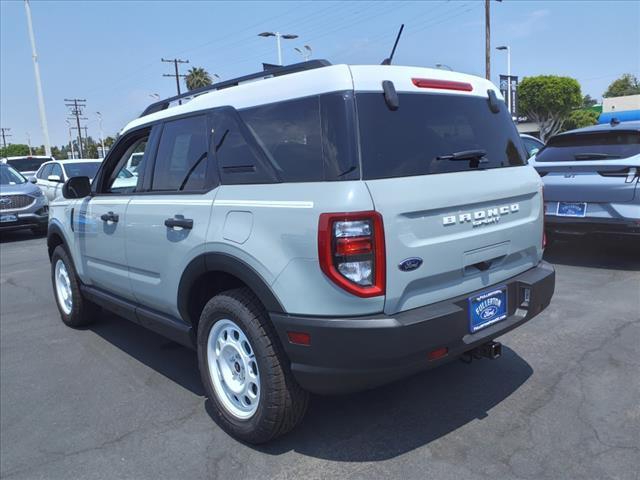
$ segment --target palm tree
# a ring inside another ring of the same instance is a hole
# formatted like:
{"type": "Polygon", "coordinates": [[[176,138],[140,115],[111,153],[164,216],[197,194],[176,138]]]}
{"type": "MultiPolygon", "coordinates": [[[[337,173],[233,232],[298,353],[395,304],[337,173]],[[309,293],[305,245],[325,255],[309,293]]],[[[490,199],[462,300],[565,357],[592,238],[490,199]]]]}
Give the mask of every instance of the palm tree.
{"type": "Polygon", "coordinates": [[[192,67],[188,72],[185,78],[185,82],[188,90],[192,90],[213,84],[212,79],[209,73],[205,69],[198,67],[192,67]]]}

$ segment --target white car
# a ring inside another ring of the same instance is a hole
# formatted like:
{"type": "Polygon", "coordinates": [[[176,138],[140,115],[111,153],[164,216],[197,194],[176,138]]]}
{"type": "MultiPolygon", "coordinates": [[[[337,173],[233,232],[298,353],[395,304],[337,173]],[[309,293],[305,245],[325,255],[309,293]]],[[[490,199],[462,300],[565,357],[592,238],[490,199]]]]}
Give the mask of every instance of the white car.
{"type": "Polygon", "coordinates": [[[93,179],[97,172],[101,164],[101,160],[91,159],[78,159],[74,160],[56,160],[43,163],[33,177],[28,178],[31,182],[37,184],[43,192],[49,201],[53,200],[61,194],[62,187],[65,181],[72,177],[85,176],[93,179]]]}
{"type": "Polygon", "coordinates": [[[27,178],[33,175],[39,168],[45,162],[54,160],[54,158],[49,156],[40,156],[30,155],[28,156],[15,156],[3,158],[1,162],[11,166],[27,178]]]}

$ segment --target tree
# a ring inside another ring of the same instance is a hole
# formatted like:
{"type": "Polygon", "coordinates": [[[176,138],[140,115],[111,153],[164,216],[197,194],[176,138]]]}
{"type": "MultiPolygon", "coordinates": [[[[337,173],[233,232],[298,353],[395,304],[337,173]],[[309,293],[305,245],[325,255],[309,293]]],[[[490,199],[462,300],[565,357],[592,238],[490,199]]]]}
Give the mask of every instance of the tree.
{"type": "Polygon", "coordinates": [[[24,144],[11,144],[4,148],[0,148],[0,157],[23,156],[29,155],[29,146],[24,144]]]}
{"type": "Polygon", "coordinates": [[[625,74],[613,81],[602,96],[606,98],[623,96],[640,94],[640,82],[637,77],[631,74],[625,74]]]}
{"type": "Polygon", "coordinates": [[[599,113],[592,110],[579,109],[581,110],[575,110],[571,112],[565,121],[563,126],[563,130],[571,130],[588,126],[596,124],[599,116],[599,113]]]}
{"type": "Polygon", "coordinates": [[[192,90],[203,87],[208,86],[213,84],[212,79],[209,73],[205,69],[198,67],[192,67],[187,73],[185,80],[186,85],[188,90],[192,90]]]}
{"type": "Polygon", "coordinates": [[[598,103],[597,99],[592,98],[591,96],[587,94],[583,97],[582,104],[582,108],[589,108],[597,104],[598,103]]]}
{"type": "Polygon", "coordinates": [[[551,136],[559,132],[562,128],[564,122],[572,110],[580,106],[582,102],[582,97],[579,83],[574,78],[548,75],[524,78],[519,87],[518,96],[521,110],[532,120],[539,125],[540,133],[540,138],[544,143],[551,136]]]}

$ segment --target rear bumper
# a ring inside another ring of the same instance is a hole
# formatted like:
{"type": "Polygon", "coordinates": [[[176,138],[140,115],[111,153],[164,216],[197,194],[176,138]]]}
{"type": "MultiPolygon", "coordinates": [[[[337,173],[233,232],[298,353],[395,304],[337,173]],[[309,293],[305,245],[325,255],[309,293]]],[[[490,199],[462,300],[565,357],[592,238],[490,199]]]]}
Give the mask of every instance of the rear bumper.
{"type": "Polygon", "coordinates": [[[560,217],[548,214],[545,218],[545,231],[553,233],[567,235],[584,235],[588,234],[609,235],[629,235],[636,236],[640,235],[640,219],[608,218],[587,217],[583,218],[564,217],[560,217]]]}
{"type": "MultiPolygon", "coordinates": [[[[48,209],[47,212],[41,215],[35,212],[29,213],[17,213],[18,217],[16,221],[10,222],[4,222],[0,223],[0,231],[11,231],[23,229],[40,228],[47,226],[48,222],[48,209]]],[[[0,215],[5,214],[0,211],[0,215]]]]}
{"type": "Polygon", "coordinates": [[[549,304],[555,288],[555,271],[549,263],[541,262],[538,266],[501,283],[507,286],[509,317],[473,334],[469,333],[468,298],[479,292],[474,292],[446,301],[389,316],[383,314],[348,318],[306,317],[272,313],[271,318],[290,361],[293,374],[303,388],[314,393],[328,394],[347,393],[375,387],[442,364],[521,325],[539,313],[549,304]],[[289,331],[310,333],[311,346],[291,344],[286,336],[289,331]],[[448,356],[432,361],[428,360],[427,353],[443,347],[448,349],[448,356]],[[530,289],[530,300],[528,304],[523,301],[523,291],[525,287],[530,289]]]}

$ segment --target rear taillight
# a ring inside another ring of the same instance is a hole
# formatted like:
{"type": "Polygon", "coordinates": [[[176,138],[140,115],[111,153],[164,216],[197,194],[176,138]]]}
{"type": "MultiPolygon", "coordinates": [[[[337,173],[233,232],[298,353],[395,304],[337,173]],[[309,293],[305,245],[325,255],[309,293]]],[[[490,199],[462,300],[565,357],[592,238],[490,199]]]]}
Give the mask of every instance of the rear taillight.
{"type": "Polygon", "coordinates": [[[319,259],[321,269],[332,281],[345,290],[360,297],[371,297],[385,294],[385,254],[383,220],[381,215],[377,211],[350,213],[325,213],[320,215],[318,237],[319,259]]]}
{"type": "Polygon", "coordinates": [[[421,88],[442,89],[460,91],[472,91],[473,87],[470,83],[454,81],[436,79],[418,78],[412,78],[412,83],[417,87],[421,88]]]}

